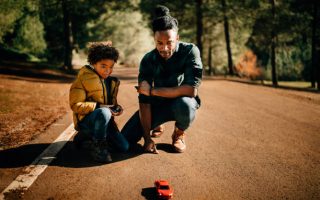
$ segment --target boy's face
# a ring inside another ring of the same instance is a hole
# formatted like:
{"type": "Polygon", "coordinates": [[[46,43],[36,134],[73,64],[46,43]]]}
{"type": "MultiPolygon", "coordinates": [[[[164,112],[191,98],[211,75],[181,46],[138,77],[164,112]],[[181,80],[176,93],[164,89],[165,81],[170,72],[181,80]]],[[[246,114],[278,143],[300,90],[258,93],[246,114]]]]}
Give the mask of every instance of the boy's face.
{"type": "Polygon", "coordinates": [[[178,34],[175,30],[171,29],[170,30],[160,31],[156,31],[154,35],[155,42],[156,46],[156,48],[161,56],[162,57],[166,60],[170,58],[173,54],[176,48],[177,43],[179,39],[179,35],[178,34]]]}
{"type": "Polygon", "coordinates": [[[97,62],[98,63],[93,64],[93,66],[95,70],[99,75],[101,77],[104,79],[105,79],[112,73],[114,64],[115,64],[114,60],[110,59],[104,59],[97,62]]]}

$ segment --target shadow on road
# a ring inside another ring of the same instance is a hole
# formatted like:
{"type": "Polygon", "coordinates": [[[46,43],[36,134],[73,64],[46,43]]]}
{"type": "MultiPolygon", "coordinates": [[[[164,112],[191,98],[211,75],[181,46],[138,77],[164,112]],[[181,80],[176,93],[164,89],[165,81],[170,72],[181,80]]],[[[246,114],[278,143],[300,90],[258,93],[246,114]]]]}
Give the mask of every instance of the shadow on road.
{"type": "Polygon", "coordinates": [[[158,150],[162,150],[168,153],[178,153],[172,148],[174,147],[170,144],[164,143],[157,143],[156,147],[157,147],[158,150]]]}
{"type": "Polygon", "coordinates": [[[156,200],[158,199],[156,195],[156,191],[154,187],[149,187],[147,188],[143,188],[141,192],[141,195],[145,197],[146,200],[156,200]]]}
{"type": "Polygon", "coordinates": [[[8,149],[0,151],[0,168],[13,168],[22,167],[31,164],[33,160],[35,160],[39,154],[45,150],[50,144],[32,144],[28,145],[25,145],[15,148],[8,149]]]}
{"type": "Polygon", "coordinates": [[[39,70],[31,69],[18,69],[11,67],[13,68],[4,68],[0,67],[0,74],[13,75],[16,77],[11,77],[10,79],[18,80],[22,80],[34,82],[42,82],[63,83],[71,83],[75,78],[76,77],[71,75],[60,73],[62,72],[53,73],[53,71],[46,70],[42,70],[38,69],[39,70]]]}
{"type": "MultiPolygon", "coordinates": [[[[30,144],[21,146],[16,148],[8,149],[0,151],[0,168],[14,168],[27,166],[31,164],[50,144],[49,142],[45,144],[30,144]]],[[[74,146],[73,142],[68,141],[61,151],[55,156],[57,158],[49,165],[54,166],[58,166],[74,168],[80,168],[96,166],[103,165],[103,164],[92,161],[88,150],[78,149],[74,146]]],[[[113,162],[110,164],[128,159],[133,158],[142,154],[143,152],[141,145],[137,144],[129,152],[125,153],[112,153],[113,162]]],[[[58,143],[54,143],[54,145],[58,145],[58,143]]]]}

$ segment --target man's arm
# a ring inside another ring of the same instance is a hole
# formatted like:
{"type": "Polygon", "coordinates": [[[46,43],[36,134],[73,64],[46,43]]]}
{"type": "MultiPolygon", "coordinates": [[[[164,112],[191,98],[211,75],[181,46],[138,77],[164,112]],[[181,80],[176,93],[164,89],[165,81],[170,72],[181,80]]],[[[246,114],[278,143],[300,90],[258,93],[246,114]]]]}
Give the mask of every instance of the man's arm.
{"type": "Polygon", "coordinates": [[[136,91],[140,94],[139,97],[139,108],[140,122],[143,129],[144,147],[145,151],[148,152],[154,153],[158,153],[156,146],[150,135],[152,119],[151,106],[149,96],[152,80],[152,68],[147,60],[147,56],[146,56],[142,59],[141,64],[139,70],[139,74],[138,78],[139,86],[136,91]]]}
{"type": "Polygon", "coordinates": [[[153,96],[158,96],[168,98],[174,98],[178,97],[183,96],[195,97],[197,94],[197,88],[194,87],[189,85],[182,85],[180,86],[168,88],[167,87],[157,88],[152,88],[150,91],[150,95],[153,96]]]}
{"type": "Polygon", "coordinates": [[[155,145],[154,141],[152,140],[150,135],[151,125],[151,106],[150,104],[140,103],[139,105],[140,109],[139,110],[140,120],[144,133],[143,132],[144,144],[144,149],[148,152],[156,153],[157,154],[158,152],[155,145]]]}

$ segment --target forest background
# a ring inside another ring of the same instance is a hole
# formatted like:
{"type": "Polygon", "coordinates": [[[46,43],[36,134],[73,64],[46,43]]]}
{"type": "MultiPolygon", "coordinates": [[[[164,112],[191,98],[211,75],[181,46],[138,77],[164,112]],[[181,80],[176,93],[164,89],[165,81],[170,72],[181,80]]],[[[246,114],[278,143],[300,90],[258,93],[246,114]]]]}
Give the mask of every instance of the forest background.
{"type": "Polygon", "coordinates": [[[179,34],[182,41],[195,43],[200,49],[204,66],[204,75],[227,75],[245,77],[254,80],[269,80],[274,86],[278,86],[278,81],[301,81],[308,82],[308,87],[319,89],[320,81],[320,3],[316,0],[183,0],[179,1],[151,0],[124,0],[120,1],[82,0],[1,0],[0,5],[0,60],[28,61],[43,63],[62,69],[69,73],[74,71],[76,67],[86,63],[85,56],[89,42],[111,40],[113,44],[121,52],[119,64],[129,67],[138,67],[143,55],[154,48],[153,37],[150,27],[154,8],[160,4],[168,7],[172,16],[179,20],[179,34]]]}

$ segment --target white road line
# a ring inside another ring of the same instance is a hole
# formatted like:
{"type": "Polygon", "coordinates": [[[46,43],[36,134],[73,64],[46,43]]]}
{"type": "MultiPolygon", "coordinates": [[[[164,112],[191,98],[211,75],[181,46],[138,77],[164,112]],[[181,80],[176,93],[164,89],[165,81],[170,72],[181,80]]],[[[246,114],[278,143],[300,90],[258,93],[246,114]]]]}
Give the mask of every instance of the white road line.
{"type": "Polygon", "coordinates": [[[30,165],[23,170],[24,174],[19,175],[8,187],[1,192],[0,196],[0,200],[4,199],[4,194],[11,191],[12,190],[27,190],[33,183],[37,178],[48,166],[56,157],[55,158],[56,155],[63,147],[76,132],[74,129],[74,127],[72,123],[68,128],[63,131],[58,138],[37,157],[30,165]]]}

